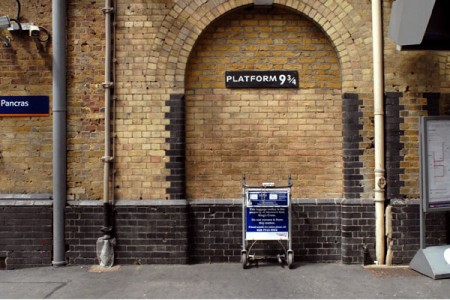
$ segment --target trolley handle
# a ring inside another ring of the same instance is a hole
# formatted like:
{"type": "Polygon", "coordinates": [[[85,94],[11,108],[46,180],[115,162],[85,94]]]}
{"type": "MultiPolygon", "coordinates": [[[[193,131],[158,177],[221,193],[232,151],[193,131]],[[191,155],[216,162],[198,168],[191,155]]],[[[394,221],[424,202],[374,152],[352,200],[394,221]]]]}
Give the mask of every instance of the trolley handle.
{"type": "MultiPolygon", "coordinates": [[[[288,185],[276,186],[264,186],[262,187],[268,189],[283,188],[290,188],[293,186],[291,178],[291,174],[289,174],[288,181],[288,185]]],[[[245,188],[261,188],[261,186],[255,186],[247,185],[246,182],[246,177],[244,174],[242,177],[242,187],[245,188]]]]}
{"type": "Polygon", "coordinates": [[[287,188],[291,188],[292,186],[292,184],[283,186],[262,186],[264,187],[259,186],[255,186],[247,185],[243,184],[242,187],[245,188],[255,188],[262,189],[260,188],[268,189],[272,189],[287,188]]]}

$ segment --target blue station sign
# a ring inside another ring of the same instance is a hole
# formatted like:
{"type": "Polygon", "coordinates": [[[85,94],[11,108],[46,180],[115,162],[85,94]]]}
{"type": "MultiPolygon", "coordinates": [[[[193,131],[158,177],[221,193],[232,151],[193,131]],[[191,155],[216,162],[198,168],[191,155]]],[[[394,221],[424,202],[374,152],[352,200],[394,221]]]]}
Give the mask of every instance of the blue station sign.
{"type": "Polygon", "coordinates": [[[10,116],[14,117],[33,116],[49,116],[49,96],[0,96],[0,117],[10,116]]]}

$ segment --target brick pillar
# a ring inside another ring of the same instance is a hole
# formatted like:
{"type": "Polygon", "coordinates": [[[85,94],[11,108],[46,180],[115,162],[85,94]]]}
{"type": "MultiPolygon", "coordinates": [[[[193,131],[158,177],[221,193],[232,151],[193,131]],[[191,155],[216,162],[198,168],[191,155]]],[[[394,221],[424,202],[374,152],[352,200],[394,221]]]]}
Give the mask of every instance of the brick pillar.
{"type": "Polygon", "coordinates": [[[404,119],[400,117],[400,112],[404,110],[404,106],[399,104],[399,100],[403,93],[386,93],[385,100],[385,142],[386,164],[385,164],[387,184],[386,189],[386,193],[387,199],[400,199],[404,197],[400,192],[401,187],[405,184],[401,181],[400,177],[405,171],[400,165],[403,160],[403,156],[400,152],[404,149],[404,145],[401,141],[401,136],[404,136],[404,131],[400,129],[400,124],[404,123],[404,119]]]}
{"type": "Polygon", "coordinates": [[[363,245],[366,246],[372,259],[374,258],[375,246],[375,207],[372,200],[361,200],[351,199],[342,201],[341,213],[342,219],[341,217],[342,247],[341,251],[342,259],[342,263],[346,264],[363,263],[365,259],[363,245]]]}
{"type": "Polygon", "coordinates": [[[359,199],[360,195],[363,191],[363,187],[361,186],[360,181],[363,180],[363,175],[359,173],[363,165],[359,158],[363,155],[363,150],[359,148],[359,144],[363,139],[359,132],[363,127],[359,120],[363,114],[360,109],[360,107],[363,103],[363,101],[359,99],[357,94],[344,93],[343,97],[342,108],[343,117],[342,121],[343,125],[343,136],[344,178],[344,199],[359,199]]]}
{"type": "Polygon", "coordinates": [[[169,196],[170,199],[185,199],[185,145],[185,111],[184,94],[171,94],[169,100],[165,103],[171,110],[165,114],[165,118],[170,120],[169,125],[166,125],[166,130],[170,132],[170,137],[165,140],[169,144],[169,148],[166,152],[166,156],[170,159],[166,164],[166,168],[171,172],[165,179],[170,182],[170,186],[166,192],[169,196]]]}

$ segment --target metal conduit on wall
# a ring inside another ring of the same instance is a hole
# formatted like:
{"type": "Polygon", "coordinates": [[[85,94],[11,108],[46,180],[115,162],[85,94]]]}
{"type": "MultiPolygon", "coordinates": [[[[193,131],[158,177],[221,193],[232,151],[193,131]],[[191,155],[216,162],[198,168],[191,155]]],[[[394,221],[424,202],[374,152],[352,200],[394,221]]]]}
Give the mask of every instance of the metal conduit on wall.
{"type": "Polygon", "coordinates": [[[66,183],[67,171],[66,130],[67,110],[66,87],[66,1],[52,0],[53,36],[53,80],[52,86],[53,88],[53,259],[52,264],[55,266],[62,266],[66,264],[65,253],[65,242],[64,238],[65,232],[65,225],[64,212],[66,201],[67,181],[66,183]]]}

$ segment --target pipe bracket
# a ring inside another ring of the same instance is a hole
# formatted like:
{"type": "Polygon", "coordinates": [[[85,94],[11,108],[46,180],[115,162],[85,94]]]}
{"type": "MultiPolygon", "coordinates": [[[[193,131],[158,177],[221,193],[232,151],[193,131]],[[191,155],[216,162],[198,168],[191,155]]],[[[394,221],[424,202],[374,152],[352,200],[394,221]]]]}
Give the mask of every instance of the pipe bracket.
{"type": "Polygon", "coordinates": [[[108,163],[114,161],[114,157],[110,156],[105,156],[101,157],[101,160],[106,163],[108,163]]]}
{"type": "Polygon", "coordinates": [[[114,85],[114,83],[112,82],[103,82],[102,84],[103,88],[108,89],[113,87],[114,85]]]}
{"type": "Polygon", "coordinates": [[[114,12],[114,8],[112,7],[104,7],[106,8],[102,8],[102,12],[105,14],[112,13],[114,12]]]}

